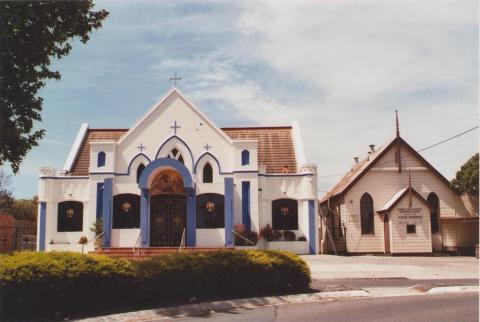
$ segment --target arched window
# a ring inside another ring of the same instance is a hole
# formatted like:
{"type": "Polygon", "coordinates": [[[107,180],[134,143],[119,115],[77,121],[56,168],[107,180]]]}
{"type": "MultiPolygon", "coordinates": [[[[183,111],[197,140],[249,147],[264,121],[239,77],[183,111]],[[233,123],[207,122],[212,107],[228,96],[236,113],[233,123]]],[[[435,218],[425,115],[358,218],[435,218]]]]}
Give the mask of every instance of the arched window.
{"type": "Polygon", "coordinates": [[[102,151],[97,154],[97,167],[104,167],[106,162],[106,156],[105,152],[102,151]]]}
{"type": "Polygon", "coordinates": [[[280,199],[272,201],[272,228],[276,230],[298,230],[298,201],[291,199],[280,199]]]}
{"type": "Polygon", "coordinates": [[[203,183],[212,183],[213,181],[213,170],[211,165],[209,164],[211,163],[206,163],[203,169],[203,183]]]}
{"type": "Polygon", "coordinates": [[[361,224],[361,233],[364,234],[374,234],[374,217],[373,200],[371,196],[367,193],[364,193],[360,201],[361,224]]]}
{"type": "Polygon", "coordinates": [[[241,160],[242,158],[241,163],[243,165],[248,165],[250,162],[250,157],[249,159],[250,154],[248,150],[243,150],[241,153],[241,160]]]}
{"type": "Polygon", "coordinates": [[[201,194],[196,197],[196,222],[197,228],[224,228],[224,196],[220,194],[210,193],[204,193],[206,194],[201,194]]]}
{"type": "Polygon", "coordinates": [[[57,232],[66,232],[83,231],[83,203],[76,201],[66,201],[58,203],[58,209],[57,232]]]}
{"type": "Polygon", "coordinates": [[[137,169],[136,177],[136,181],[138,184],[141,175],[143,171],[145,168],[145,166],[143,164],[143,163],[139,165],[137,169]]]}
{"type": "Polygon", "coordinates": [[[173,148],[169,154],[168,153],[167,158],[170,158],[175,159],[183,164],[184,164],[184,160],[182,154],[180,152],[177,148],[173,148]]]}
{"type": "Polygon", "coordinates": [[[430,213],[431,233],[434,234],[438,232],[439,230],[439,199],[437,195],[433,192],[429,194],[427,198],[427,202],[429,203],[432,208],[430,213]]]}
{"type": "Polygon", "coordinates": [[[116,229],[127,228],[140,228],[140,196],[133,194],[121,194],[113,196],[113,221],[112,228],[116,229]]]}

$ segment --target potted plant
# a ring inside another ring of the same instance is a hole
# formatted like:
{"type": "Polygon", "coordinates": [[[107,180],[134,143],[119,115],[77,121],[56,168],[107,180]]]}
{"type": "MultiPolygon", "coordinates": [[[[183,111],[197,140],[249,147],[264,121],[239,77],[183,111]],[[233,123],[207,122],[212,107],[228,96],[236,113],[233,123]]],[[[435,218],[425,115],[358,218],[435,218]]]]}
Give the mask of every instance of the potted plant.
{"type": "Polygon", "coordinates": [[[84,251],[84,245],[88,243],[88,241],[87,237],[83,236],[81,238],[80,236],[79,244],[83,245],[82,246],[82,254],[84,251]]]}
{"type": "Polygon", "coordinates": [[[260,237],[266,241],[274,241],[273,230],[269,224],[267,226],[262,229],[261,229],[260,233],[260,237]]]}
{"type": "Polygon", "coordinates": [[[283,237],[285,241],[294,241],[296,240],[296,236],[294,232],[292,231],[286,230],[284,231],[283,232],[283,237]]]}
{"type": "Polygon", "coordinates": [[[98,236],[103,233],[103,223],[102,219],[97,219],[94,223],[90,229],[90,231],[94,232],[96,237],[95,241],[94,243],[96,247],[101,247],[103,244],[103,234],[102,236],[98,236]]]}
{"type": "Polygon", "coordinates": [[[272,235],[273,233],[273,240],[276,241],[280,241],[282,239],[282,235],[283,235],[281,231],[279,230],[273,230],[272,235]]]}

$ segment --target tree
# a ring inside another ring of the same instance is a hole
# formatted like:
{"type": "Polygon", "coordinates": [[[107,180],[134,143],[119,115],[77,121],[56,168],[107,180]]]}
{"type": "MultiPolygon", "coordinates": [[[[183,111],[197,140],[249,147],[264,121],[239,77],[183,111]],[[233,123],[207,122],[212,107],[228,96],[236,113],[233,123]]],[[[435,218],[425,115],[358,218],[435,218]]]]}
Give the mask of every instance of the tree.
{"type": "Polygon", "coordinates": [[[94,4],[92,0],[86,1],[29,1],[0,1],[0,158],[0,165],[9,162],[14,172],[18,172],[20,164],[25,156],[32,147],[36,146],[45,133],[45,129],[34,129],[34,121],[41,121],[42,98],[37,95],[38,90],[44,87],[47,79],[60,79],[60,73],[49,69],[52,58],[60,59],[69,53],[72,47],[70,43],[77,37],[85,44],[89,39],[89,33],[94,29],[100,28],[104,19],[109,15],[105,10],[93,11],[94,4]]]}
{"type": "Polygon", "coordinates": [[[479,192],[479,153],[477,153],[468,160],[461,168],[456,174],[456,178],[451,181],[451,184],[455,191],[456,191],[460,194],[468,193],[472,197],[478,196],[479,192]]]}
{"type": "Polygon", "coordinates": [[[7,175],[0,167],[0,212],[2,212],[6,211],[10,209],[14,202],[13,196],[12,195],[12,191],[10,188],[10,177],[12,176],[7,175]]]}
{"type": "Polygon", "coordinates": [[[37,214],[37,198],[35,197],[32,199],[25,199],[15,200],[10,210],[16,220],[24,220],[35,221],[37,214]]]}

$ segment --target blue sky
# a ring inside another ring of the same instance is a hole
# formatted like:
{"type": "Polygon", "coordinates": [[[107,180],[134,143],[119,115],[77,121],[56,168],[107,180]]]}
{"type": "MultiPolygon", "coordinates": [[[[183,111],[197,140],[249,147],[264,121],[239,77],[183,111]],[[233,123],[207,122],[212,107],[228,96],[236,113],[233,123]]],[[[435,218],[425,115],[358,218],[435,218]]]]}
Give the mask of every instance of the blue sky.
{"type": "MultiPolygon", "coordinates": [[[[31,197],[37,193],[38,168],[46,165],[61,169],[81,123],[88,122],[91,127],[130,127],[171,85],[168,79],[176,71],[183,79],[177,87],[220,126],[255,125],[285,125],[296,119],[300,123],[308,162],[318,163],[320,192],[329,189],[339,178],[321,176],[348,171],[355,156],[366,157],[369,144],[381,145],[394,135],[394,110],[399,109],[402,136],[415,148],[420,149],[478,124],[478,1],[161,1],[97,1],[96,6],[111,12],[103,28],[94,32],[86,46],[76,40],[70,55],[53,64],[62,74],[62,80],[49,82],[40,94],[44,99],[43,122],[39,125],[47,130],[46,138],[29,153],[18,174],[11,179],[16,198],[31,197]]],[[[465,160],[478,151],[478,130],[421,154],[450,180],[465,160]]]]}

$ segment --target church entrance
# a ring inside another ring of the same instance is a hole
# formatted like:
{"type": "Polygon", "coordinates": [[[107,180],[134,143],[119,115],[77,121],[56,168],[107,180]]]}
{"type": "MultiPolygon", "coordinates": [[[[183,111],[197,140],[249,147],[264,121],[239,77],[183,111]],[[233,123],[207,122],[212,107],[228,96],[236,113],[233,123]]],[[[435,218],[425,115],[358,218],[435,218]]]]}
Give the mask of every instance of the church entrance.
{"type": "Polygon", "coordinates": [[[186,197],[184,189],[182,177],[179,173],[173,170],[163,170],[155,176],[152,182],[150,198],[150,247],[178,247],[182,241],[183,234],[186,229],[186,197]]]}

